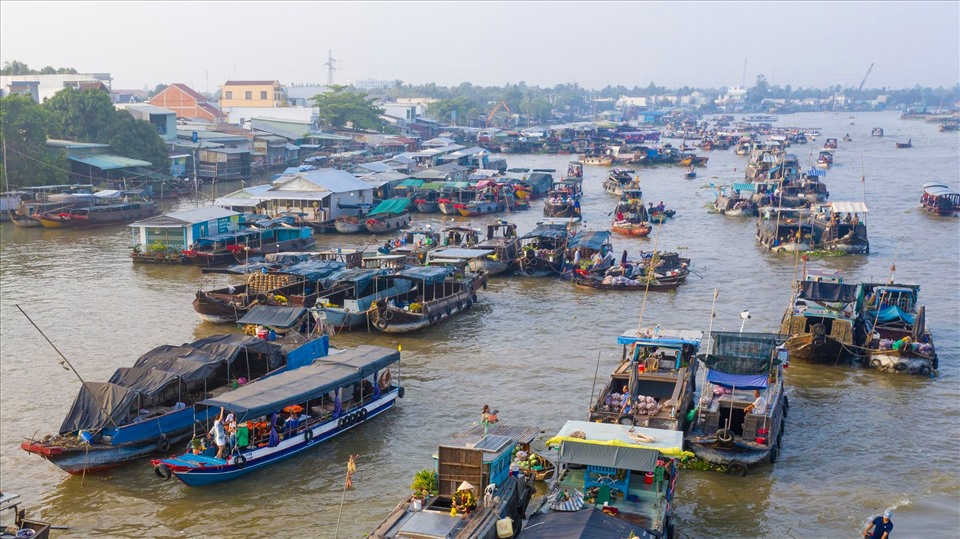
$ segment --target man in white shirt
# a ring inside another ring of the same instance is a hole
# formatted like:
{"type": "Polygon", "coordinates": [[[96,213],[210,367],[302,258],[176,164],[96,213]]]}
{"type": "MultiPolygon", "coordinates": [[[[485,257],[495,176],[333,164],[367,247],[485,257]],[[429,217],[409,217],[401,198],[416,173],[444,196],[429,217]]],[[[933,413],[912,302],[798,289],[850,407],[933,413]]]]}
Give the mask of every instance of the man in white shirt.
{"type": "Polygon", "coordinates": [[[752,413],[758,415],[765,415],[766,411],[767,404],[765,398],[761,394],[760,390],[754,390],[755,401],[744,408],[744,413],[752,413]]]}

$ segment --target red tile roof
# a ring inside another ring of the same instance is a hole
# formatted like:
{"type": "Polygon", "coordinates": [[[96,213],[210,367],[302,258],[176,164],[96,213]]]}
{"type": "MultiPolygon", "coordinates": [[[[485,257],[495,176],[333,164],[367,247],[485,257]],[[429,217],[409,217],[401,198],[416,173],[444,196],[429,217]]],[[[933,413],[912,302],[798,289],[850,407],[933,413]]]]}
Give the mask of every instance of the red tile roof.
{"type": "Polygon", "coordinates": [[[242,85],[246,86],[259,85],[267,85],[280,84],[275,80],[268,80],[264,81],[227,81],[223,86],[231,86],[242,85]]]}
{"type": "Polygon", "coordinates": [[[173,83],[168,87],[175,87],[194,98],[198,103],[202,103],[207,101],[207,98],[184,84],[180,83],[173,83]]]}

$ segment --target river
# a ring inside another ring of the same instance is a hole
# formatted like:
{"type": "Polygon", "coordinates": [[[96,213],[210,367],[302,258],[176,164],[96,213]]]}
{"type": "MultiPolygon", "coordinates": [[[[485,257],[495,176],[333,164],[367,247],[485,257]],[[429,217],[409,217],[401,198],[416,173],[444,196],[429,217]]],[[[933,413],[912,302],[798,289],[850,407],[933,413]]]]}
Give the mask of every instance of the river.
{"type": "MultiPolygon", "coordinates": [[[[79,389],[76,377],[58,364],[58,355],[15,306],[20,305],[88,381],[102,381],[156,345],[181,343],[232,329],[199,322],[190,305],[195,290],[213,282],[196,268],[133,265],[128,257],[131,234],[126,228],[85,231],[22,229],[2,224],[0,271],[0,476],[3,490],[20,493],[29,514],[71,528],[55,532],[55,537],[253,537],[276,532],[286,537],[334,537],[339,519],[339,537],[362,538],[407,494],[415,471],[431,466],[436,445],[478,420],[483,403],[499,409],[502,422],[540,425],[545,440],[569,419],[585,419],[599,359],[599,386],[620,358],[615,337],[643,320],[643,325],[708,330],[714,288],[720,289],[714,330],[738,330],[741,310],[750,310],[746,331],[776,331],[789,300],[795,257],[764,251],[754,243],[755,220],[709,214],[704,206],[715,197],[708,184],[740,181],[747,158],[715,150],[696,180],[684,180],[682,167],[638,168],[646,200],[676,209],[677,216],[647,238],[614,238],[615,251],[676,250],[692,259],[690,279],[675,293],[651,293],[644,304],[642,295],[579,288],[554,279],[493,278],[474,309],[439,326],[401,337],[359,331],[334,336],[333,346],[347,348],[366,343],[402,348],[402,379],[407,395],[392,412],[312,451],[233,482],[197,489],[158,480],[145,460],[102,475],[72,477],[18,447],[22,438],[56,431],[79,389]],[[342,491],[346,464],[349,454],[359,454],[353,490],[342,491]]],[[[826,180],[833,201],[867,200],[871,255],[812,260],[809,267],[842,270],[848,283],[888,279],[894,261],[898,281],[918,283],[941,361],[937,379],[883,373],[857,367],[814,366],[794,361],[785,375],[791,405],[779,462],[738,478],[712,472],[683,470],[674,504],[676,528],[685,537],[855,537],[876,513],[891,507],[898,537],[954,537],[960,527],[960,440],[958,366],[960,333],[960,218],[937,218],[919,210],[920,185],[937,179],[959,188],[960,133],[939,133],[935,124],[901,120],[896,113],[809,113],[781,116],[780,125],[823,128],[821,139],[792,149],[808,169],[826,137],[852,136],[852,142],[841,142],[826,180]],[[895,149],[894,142],[912,139],[913,149],[895,149]],[[884,127],[886,137],[869,137],[872,127],[884,127]]],[[[601,189],[607,168],[585,167],[583,212],[587,228],[606,229],[616,200],[601,189]]],[[[508,165],[566,170],[567,155],[507,155],[508,165]]],[[[321,246],[378,245],[382,238],[321,235],[321,246]]],[[[531,211],[508,215],[523,234],[543,215],[538,203],[531,211]]],[[[192,208],[199,201],[181,198],[166,209],[192,208]]],[[[437,214],[433,222],[454,221],[437,214]]]]}

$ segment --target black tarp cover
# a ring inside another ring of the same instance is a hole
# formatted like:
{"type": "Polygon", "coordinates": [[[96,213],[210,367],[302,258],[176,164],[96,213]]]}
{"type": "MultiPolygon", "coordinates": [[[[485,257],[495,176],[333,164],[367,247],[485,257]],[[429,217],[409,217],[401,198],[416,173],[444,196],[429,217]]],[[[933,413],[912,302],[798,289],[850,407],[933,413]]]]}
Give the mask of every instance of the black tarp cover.
{"type": "Polygon", "coordinates": [[[207,337],[186,345],[196,348],[213,356],[220,357],[231,364],[243,352],[264,354],[268,359],[270,371],[282,365],[282,350],[280,346],[256,337],[237,334],[223,334],[207,337]]]}
{"type": "Polygon", "coordinates": [[[125,419],[131,408],[137,401],[138,397],[137,391],[114,384],[97,382],[87,382],[80,390],[69,413],[65,418],[60,428],[60,434],[75,432],[81,429],[88,429],[92,430],[113,424],[119,425],[125,419]]]}
{"type": "Polygon", "coordinates": [[[149,368],[135,367],[129,368],[118,368],[107,382],[114,384],[136,391],[149,398],[156,396],[162,393],[163,389],[173,382],[175,382],[179,379],[177,375],[164,371],[149,368]]]}
{"type": "Polygon", "coordinates": [[[844,284],[810,281],[801,281],[802,287],[800,293],[800,298],[816,301],[845,302],[854,302],[857,298],[857,286],[844,284]]]}
{"type": "Polygon", "coordinates": [[[303,316],[307,313],[307,309],[300,307],[274,306],[267,305],[254,305],[237,323],[241,325],[249,324],[254,325],[261,325],[281,329],[288,329],[298,324],[303,316]]]}
{"type": "Polygon", "coordinates": [[[565,225],[540,224],[532,231],[524,235],[521,239],[543,238],[554,239],[559,239],[567,237],[569,234],[565,225]]]}
{"type": "Polygon", "coordinates": [[[581,539],[624,539],[635,536],[639,539],[655,538],[640,526],[622,519],[603,513],[601,509],[592,506],[578,511],[539,513],[534,514],[524,526],[521,535],[524,539],[554,539],[558,538],[581,539]]]}

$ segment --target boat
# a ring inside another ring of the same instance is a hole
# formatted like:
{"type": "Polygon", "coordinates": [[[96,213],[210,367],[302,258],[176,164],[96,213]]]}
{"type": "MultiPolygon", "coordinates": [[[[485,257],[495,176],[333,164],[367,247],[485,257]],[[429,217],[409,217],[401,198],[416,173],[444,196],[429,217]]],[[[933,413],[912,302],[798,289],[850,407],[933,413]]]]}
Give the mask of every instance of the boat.
{"type": "Polygon", "coordinates": [[[544,443],[557,451],[558,479],[552,483],[542,502],[532,514],[520,535],[521,539],[567,537],[642,537],[672,539],[677,538],[672,510],[678,475],[677,460],[693,455],[683,450],[683,434],[679,431],[580,421],[567,421],[557,434],[544,443]],[[590,534],[574,535],[575,528],[559,527],[573,518],[593,520],[599,516],[609,515],[615,520],[604,524],[601,530],[590,530],[590,534]]]}
{"type": "Polygon", "coordinates": [[[657,223],[665,222],[667,219],[675,216],[676,211],[671,209],[666,209],[662,201],[655,207],[651,201],[647,210],[650,222],[657,223]]]}
{"type": "Polygon", "coordinates": [[[811,250],[813,246],[813,233],[808,211],[804,216],[804,210],[800,208],[767,207],[762,209],[758,218],[757,225],[756,239],[759,245],[775,252],[802,252],[811,250]]]}
{"type": "Polygon", "coordinates": [[[336,261],[306,261],[287,267],[277,272],[256,272],[248,274],[244,283],[205,291],[198,290],[192,303],[194,309],[200,319],[205,322],[225,324],[235,323],[256,305],[281,305],[300,306],[308,308],[315,306],[318,291],[316,281],[334,272],[344,268],[344,264],[336,261]]]}
{"type": "Polygon", "coordinates": [[[614,162],[614,157],[610,155],[598,153],[588,153],[581,156],[579,162],[585,165],[604,166],[611,166],[614,162]]]}
{"type": "Polygon", "coordinates": [[[9,512],[13,517],[13,522],[6,522],[0,521],[0,539],[30,538],[35,539],[49,539],[52,525],[43,521],[26,518],[25,510],[19,509],[19,501],[20,495],[3,491],[0,495],[0,517],[9,512]]]}
{"type": "Polygon", "coordinates": [[[857,309],[859,354],[864,365],[884,371],[929,376],[937,371],[939,364],[932,337],[926,323],[924,306],[919,304],[920,285],[892,283],[863,283],[859,285],[857,309]]]}
{"type": "Polygon", "coordinates": [[[770,123],[778,121],[778,116],[760,114],[756,115],[747,116],[742,118],[743,121],[753,123],[757,122],[764,123],[770,123]]]}
{"type": "Polygon", "coordinates": [[[582,179],[573,178],[570,178],[554,183],[551,191],[545,201],[543,213],[545,217],[559,218],[568,217],[580,217],[580,201],[582,194],[582,179]]]}
{"type": "Polygon", "coordinates": [[[489,276],[493,276],[507,273],[513,270],[518,256],[520,243],[517,235],[516,224],[501,220],[494,223],[486,225],[487,232],[486,237],[474,246],[479,249],[493,250],[493,254],[489,255],[482,260],[475,261],[471,260],[467,267],[472,271],[477,272],[482,270],[489,276]]]}
{"type": "Polygon", "coordinates": [[[545,219],[539,223],[535,229],[520,238],[517,263],[515,269],[519,275],[529,277],[540,277],[560,274],[563,269],[567,245],[571,233],[579,224],[579,219],[545,219]]]}
{"type": "Polygon", "coordinates": [[[620,197],[625,189],[640,189],[639,184],[639,177],[635,175],[635,170],[631,169],[615,168],[610,171],[608,176],[603,183],[603,187],[606,192],[620,197]]]}
{"type": "Polygon", "coordinates": [[[483,428],[473,429],[439,445],[434,457],[434,465],[417,473],[413,484],[422,488],[400,502],[370,534],[367,539],[408,538],[457,539],[495,539],[503,537],[517,537],[521,532],[527,508],[534,493],[530,478],[510,470],[514,456],[540,433],[539,428],[523,426],[504,426],[497,424],[484,432],[483,428]]]}
{"type": "Polygon", "coordinates": [[[677,253],[645,252],[641,251],[641,259],[634,261],[627,261],[598,272],[590,268],[574,269],[572,273],[562,275],[580,287],[610,290],[643,292],[648,291],[671,291],[677,289],[686,279],[689,274],[690,258],[681,258],[677,253]]]}
{"type": "Polygon", "coordinates": [[[155,474],[164,481],[174,476],[188,486],[201,486],[236,479],[301,453],[376,418],[395,406],[397,399],[404,396],[404,389],[391,373],[391,366],[400,362],[400,351],[374,346],[362,345],[356,348],[317,358],[307,365],[251,382],[230,392],[204,399],[198,405],[208,410],[207,417],[212,418],[216,412],[234,414],[238,429],[237,441],[225,458],[189,451],[179,455],[152,461],[155,474]],[[276,419],[281,411],[287,412],[291,418],[278,429],[276,419]],[[261,431],[260,423],[267,428],[261,431]]]}
{"type": "Polygon", "coordinates": [[[11,216],[22,200],[23,193],[18,191],[8,192],[0,193],[0,222],[7,222],[11,220],[11,216]]]}
{"type": "Polygon", "coordinates": [[[817,168],[825,169],[830,167],[833,163],[833,154],[829,151],[821,151],[818,155],[817,159],[814,166],[817,168]]]}
{"type": "Polygon", "coordinates": [[[823,150],[827,151],[832,150],[836,150],[838,147],[838,142],[836,138],[826,138],[823,146],[823,150]]]}
{"type": "Polygon", "coordinates": [[[856,354],[855,332],[857,295],[857,286],[845,284],[841,273],[807,269],[804,259],[802,280],[796,281],[791,304],[786,310],[781,321],[780,333],[791,336],[786,343],[791,358],[813,363],[832,364],[848,363],[856,354]]]}
{"type": "Polygon", "coordinates": [[[642,237],[650,234],[652,227],[649,222],[649,216],[642,198],[642,191],[638,189],[624,189],[619,202],[613,211],[614,217],[611,227],[611,232],[622,235],[642,237]]]}
{"type": "Polygon", "coordinates": [[[12,211],[8,211],[8,217],[17,227],[30,228],[38,228],[42,226],[42,222],[34,217],[37,215],[63,212],[77,207],[93,205],[97,200],[93,193],[93,185],[87,184],[82,184],[68,185],[51,185],[35,187],[25,187],[20,201],[12,211]]]}
{"type": "Polygon", "coordinates": [[[697,173],[695,169],[691,166],[684,174],[684,178],[687,179],[693,179],[697,177],[697,173]]]}
{"type": "Polygon", "coordinates": [[[951,132],[960,131],[960,121],[954,121],[941,123],[938,127],[939,132],[951,132]]]}
{"type": "Polygon", "coordinates": [[[908,139],[907,143],[896,142],[896,148],[901,149],[912,148],[912,139],[908,139]]]}
{"type": "Polygon", "coordinates": [[[716,199],[712,205],[711,210],[727,216],[753,216],[758,214],[757,204],[752,199],[752,197],[746,197],[742,193],[750,191],[756,192],[757,187],[754,183],[733,183],[729,188],[718,188],[718,194],[716,199]]]}
{"type": "Polygon", "coordinates": [[[588,418],[590,422],[617,423],[622,425],[648,427],[673,431],[682,431],[687,414],[692,404],[698,365],[696,356],[702,339],[702,332],[697,330],[682,330],[662,329],[658,327],[639,330],[635,328],[623,333],[616,341],[623,347],[620,362],[611,374],[609,380],[591,405],[588,418]]]}
{"type": "Polygon", "coordinates": [[[443,243],[440,231],[435,229],[429,223],[425,225],[417,225],[404,231],[392,241],[388,240],[377,250],[383,255],[404,255],[407,264],[416,265],[422,265],[426,259],[426,254],[443,243]]]}
{"type": "Polygon", "coordinates": [[[877,127],[876,127],[871,130],[871,136],[874,137],[882,137],[884,136],[884,132],[883,128],[877,127]]]}
{"type": "Polygon", "coordinates": [[[440,191],[443,187],[443,182],[430,182],[422,185],[412,194],[413,206],[416,210],[422,213],[437,213],[440,211],[438,201],[440,197],[440,191]]]}
{"type": "Polygon", "coordinates": [[[694,418],[690,423],[685,438],[686,445],[700,460],[726,467],[727,472],[733,475],[745,476],[750,467],[762,463],[775,464],[780,452],[788,406],[788,400],[784,388],[783,370],[790,358],[782,346],[789,336],[770,333],[716,332],[711,333],[712,343],[710,351],[700,357],[707,370],[694,418]]]}
{"type": "Polygon", "coordinates": [[[383,201],[372,209],[366,216],[365,226],[368,231],[374,234],[397,230],[409,224],[411,219],[408,208],[411,202],[410,198],[394,198],[383,201]]]}
{"type": "Polygon", "coordinates": [[[385,333],[405,333],[418,330],[438,324],[455,315],[469,310],[477,300],[478,289],[486,287],[487,278],[485,274],[466,273],[464,264],[459,267],[445,266],[411,267],[391,275],[379,276],[375,278],[386,282],[378,286],[389,286],[394,280],[406,280],[413,281],[414,285],[405,297],[398,297],[392,300],[381,299],[375,302],[370,308],[370,318],[374,327],[385,333]]]}
{"type": "Polygon", "coordinates": [[[161,213],[156,202],[142,201],[111,204],[100,204],[92,206],[71,208],[56,212],[41,213],[34,216],[41,221],[41,225],[47,228],[89,228],[131,223],[143,219],[155,216],[161,213]]]}
{"type": "Polygon", "coordinates": [[[366,231],[366,216],[362,215],[343,215],[335,219],[334,224],[336,231],[342,234],[351,234],[366,231]]]}
{"type": "Polygon", "coordinates": [[[867,235],[867,229],[866,216],[869,210],[863,202],[843,202],[835,201],[828,204],[813,208],[811,223],[816,245],[820,249],[831,251],[843,252],[849,254],[869,254],[869,241],[867,235]],[[861,213],[863,217],[862,222],[860,217],[861,213]]]}
{"type": "Polygon", "coordinates": [[[583,163],[576,161],[572,161],[568,163],[567,174],[568,177],[577,178],[583,178],[583,163]]]}
{"type": "Polygon", "coordinates": [[[950,188],[946,184],[939,182],[929,182],[922,186],[921,206],[924,211],[935,215],[950,216],[960,212],[960,193],[950,188]]]}
{"type": "Polygon", "coordinates": [[[259,238],[254,242],[248,243],[240,248],[228,248],[227,250],[233,253],[235,260],[240,263],[245,263],[256,258],[261,258],[269,254],[273,254],[289,252],[305,252],[316,248],[316,241],[311,226],[295,226],[293,217],[280,217],[275,219],[261,221],[247,225],[248,230],[260,232],[259,238]]]}
{"type": "MultiPolygon", "coordinates": [[[[248,250],[263,247],[265,238],[268,242],[276,238],[276,232],[272,229],[262,230],[248,224],[243,228],[234,232],[228,232],[197,238],[190,248],[181,250],[179,258],[181,263],[206,267],[220,266],[239,261],[245,261],[248,250]]],[[[280,248],[276,251],[284,251],[286,245],[294,246],[301,243],[303,232],[299,230],[292,237],[280,242],[280,248]]],[[[268,252],[273,252],[268,246],[268,252]]]]}
{"type": "MultiPolygon", "coordinates": [[[[113,468],[158,452],[163,453],[191,437],[196,421],[206,421],[211,413],[194,405],[207,397],[229,391],[233,385],[287,369],[295,369],[327,353],[328,337],[317,335],[313,326],[301,333],[292,329],[273,341],[254,336],[234,334],[214,335],[181,346],[162,345],[139,357],[132,368],[118,368],[108,382],[85,382],[57,433],[25,440],[21,445],[22,450],[41,456],[70,474],[92,473],[113,468]]],[[[286,321],[293,325],[310,322],[306,308],[259,307],[250,320],[258,321],[272,317],[274,321],[286,321]]]]}
{"type": "Polygon", "coordinates": [[[445,186],[439,190],[437,201],[437,206],[441,214],[458,216],[460,215],[458,205],[468,203],[476,198],[475,184],[473,185],[467,182],[445,182],[445,186]]]}
{"type": "Polygon", "coordinates": [[[852,137],[848,134],[846,134],[843,138],[842,140],[845,142],[852,142],[852,137]]]}
{"type": "Polygon", "coordinates": [[[386,268],[373,269],[357,268],[344,268],[320,279],[322,289],[317,295],[318,315],[336,332],[364,325],[368,323],[368,311],[375,302],[382,299],[389,300],[406,295],[413,288],[413,282],[408,280],[396,280],[383,287],[387,282],[375,279],[376,276],[394,274],[394,269],[386,268]]]}

